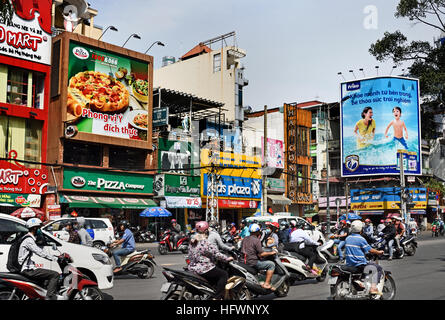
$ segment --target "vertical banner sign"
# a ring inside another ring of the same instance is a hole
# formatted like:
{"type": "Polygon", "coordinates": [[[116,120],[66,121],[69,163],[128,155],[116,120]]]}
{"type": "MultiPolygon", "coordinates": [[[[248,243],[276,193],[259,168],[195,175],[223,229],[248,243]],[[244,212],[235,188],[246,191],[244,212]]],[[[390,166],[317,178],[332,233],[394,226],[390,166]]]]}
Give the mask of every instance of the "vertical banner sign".
{"type": "Polygon", "coordinates": [[[419,80],[399,77],[379,77],[349,82],[341,83],[341,142],[342,164],[342,176],[347,177],[373,175],[388,175],[400,173],[399,162],[399,150],[403,152],[404,168],[404,173],[411,175],[422,175],[421,146],[419,92],[419,80]]]}
{"type": "Polygon", "coordinates": [[[148,63],[137,60],[111,52],[101,50],[84,44],[71,41],[69,48],[68,84],[67,105],[67,122],[76,126],[78,131],[95,134],[137,140],[147,140],[147,130],[149,130],[148,107],[152,94],[152,84],[149,84],[149,67],[148,63]]]}

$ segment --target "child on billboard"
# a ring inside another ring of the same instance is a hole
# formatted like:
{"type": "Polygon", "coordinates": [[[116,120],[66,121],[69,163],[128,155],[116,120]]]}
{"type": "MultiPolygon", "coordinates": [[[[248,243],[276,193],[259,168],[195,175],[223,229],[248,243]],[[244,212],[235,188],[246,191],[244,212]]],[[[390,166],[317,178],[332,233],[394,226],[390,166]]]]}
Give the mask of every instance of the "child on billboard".
{"type": "Polygon", "coordinates": [[[394,132],[394,138],[393,140],[399,141],[407,151],[408,147],[406,142],[403,136],[403,130],[405,130],[406,136],[405,138],[408,139],[408,132],[405,123],[400,119],[401,115],[402,112],[400,107],[396,106],[397,107],[394,107],[392,111],[394,115],[395,119],[390,122],[387,127],[385,131],[385,137],[388,138],[388,137],[387,133],[390,127],[393,126],[394,132]]]}

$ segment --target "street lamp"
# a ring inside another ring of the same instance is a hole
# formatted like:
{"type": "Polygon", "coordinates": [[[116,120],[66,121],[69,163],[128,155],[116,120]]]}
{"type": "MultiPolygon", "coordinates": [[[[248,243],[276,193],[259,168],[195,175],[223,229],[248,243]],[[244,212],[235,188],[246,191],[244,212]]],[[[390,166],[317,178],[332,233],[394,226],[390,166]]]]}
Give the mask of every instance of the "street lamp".
{"type": "Polygon", "coordinates": [[[111,29],[113,31],[118,31],[118,29],[116,27],[112,26],[108,26],[98,39],[99,40],[100,40],[108,29],[111,29]]]}
{"type": "Polygon", "coordinates": [[[160,41],[157,41],[153,42],[150,46],[145,52],[144,54],[145,54],[150,50],[152,46],[156,44],[160,46],[166,46],[160,41]]]}
{"type": "Polygon", "coordinates": [[[123,48],[125,45],[129,40],[129,39],[133,37],[137,39],[141,39],[141,38],[140,36],[136,34],[132,34],[132,36],[131,34],[127,40],[126,40],[122,46],[123,48]]]}

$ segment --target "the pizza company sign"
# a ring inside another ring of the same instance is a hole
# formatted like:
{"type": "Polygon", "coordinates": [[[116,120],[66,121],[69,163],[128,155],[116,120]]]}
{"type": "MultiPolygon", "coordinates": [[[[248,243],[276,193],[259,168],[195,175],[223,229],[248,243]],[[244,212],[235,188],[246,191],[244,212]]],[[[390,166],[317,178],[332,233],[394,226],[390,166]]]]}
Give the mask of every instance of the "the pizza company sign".
{"type": "Polygon", "coordinates": [[[11,25],[0,24],[0,54],[12,56],[31,61],[50,65],[51,61],[51,34],[43,30],[39,22],[43,15],[26,16],[27,20],[24,19],[14,12],[11,25]]]}
{"type": "Polygon", "coordinates": [[[90,180],[86,181],[82,176],[76,176],[71,179],[71,184],[77,188],[83,188],[86,184],[91,187],[95,187],[99,190],[106,190],[115,191],[113,190],[122,191],[126,191],[127,189],[138,190],[143,190],[146,185],[125,183],[124,181],[114,180],[107,180],[103,178],[97,178],[97,180],[90,180]]]}

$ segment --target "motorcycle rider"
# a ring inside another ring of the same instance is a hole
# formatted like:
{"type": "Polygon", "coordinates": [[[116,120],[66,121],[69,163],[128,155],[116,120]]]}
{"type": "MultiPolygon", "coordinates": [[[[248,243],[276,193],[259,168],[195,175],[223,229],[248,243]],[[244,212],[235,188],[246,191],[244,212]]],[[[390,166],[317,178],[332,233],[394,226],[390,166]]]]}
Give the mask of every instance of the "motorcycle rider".
{"type": "Polygon", "coordinates": [[[286,221],[283,221],[280,223],[281,227],[278,233],[279,241],[284,244],[288,243],[289,241],[290,230],[289,225],[286,221]]]}
{"type": "Polygon", "coordinates": [[[218,232],[219,227],[219,223],[215,220],[211,220],[208,224],[209,225],[208,232],[208,241],[212,244],[214,245],[220,250],[232,251],[235,248],[232,246],[225,245],[221,238],[220,234],[218,232]]]}
{"type": "Polygon", "coordinates": [[[77,232],[80,238],[80,242],[82,245],[89,246],[93,246],[93,240],[91,236],[85,228],[85,218],[83,217],[78,217],[77,219],[76,217],[77,227],[77,232]]]}
{"type": "Polygon", "coordinates": [[[400,242],[401,238],[405,235],[405,231],[406,229],[403,223],[402,222],[402,218],[400,217],[393,217],[393,222],[395,226],[396,231],[395,242],[398,250],[400,250],[400,242]]]}
{"type": "Polygon", "coordinates": [[[277,232],[279,229],[279,224],[276,222],[266,222],[267,229],[266,230],[266,235],[265,246],[269,248],[273,247],[278,248],[279,244],[279,238],[277,234],[277,232]]]}
{"type": "Polygon", "coordinates": [[[115,262],[116,266],[113,272],[116,273],[122,270],[120,256],[126,256],[134,252],[135,248],[135,240],[133,234],[129,228],[129,224],[127,220],[122,220],[118,225],[118,229],[123,232],[123,236],[119,239],[112,242],[110,246],[116,246],[122,244],[122,248],[113,251],[113,255],[115,262]]]}
{"type": "Polygon", "coordinates": [[[231,236],[235,236],[237,234],[237,230],[236,225],[233,221],[230,225],[230,227],[229,232],[231,236]]]}
{"type": "Polygon", "coordinates": [[[385,220],[383,219],[381,220],[380,221],[380,222],[377,227],[377,231],[378,233],[382,232],[385,227],[386,227],[385,222],[385,220]]]}
{"type": "Polygon", "coordinates": [[[345,242],[346,237],[349,235],[349,230],[348,225],[346,220],[340,220],[340,227],[338,231],[334,236],[335,240],[334,241],[335,244],[337,244],[337,249],[339,257],[340,263],[344,262],[343,249],[345,242]]]}
{"type": "Polygon", "coordinates": [[[21,274],[30,279],[41,281],[48,280],[46,300],[57,300],[57,288],[59,276],[58,272],[52,270],[41,268],[37,268],[34,261],[32,259],[33,254],[37,254],[39,256],[52,261],[57,261],[57,257],[47,253],[36,245],[36,237],[41,235],[41,231],[42,221],[37,218],[31,218],[26,223],[26,227],[29,232],[26,239],[24,239],[19,248],[18,255],[18,263],[22,265],[21,274]]]}
{"type": "Polygon", "coordinates": [[[172,219],[171,222],[171,231],[173,234],[173,249],[176,250],[177,242],[178,242],[180,238],[180,234],[182,230],[180,225],[177,223],[176,219],[172,219]]]}
{"type": "Polygon", "coordinates": [[[240,223],[240,227],[239,238],[243,239],[244,238],[250,235],[249,229],[247,225],[247,223],[245,219],[242,219],[240,223]]]}
{"type": "Polygon", "coordinates": [[[190,242],[188,257],[190,261],[188,268],[189,270],[198,274],[203,277],[216,287],[216,293],[214,299],[218,300],[223,298],[226,282],[227,284],[228,274],[225,270],[221,269],[216,266],[216,260],[220,260],[228,262],[233,260],[233,258],[220,253],[217,247],[208,240],[209,232],[209,224],[205,221],[200,221],[196,223],[195,227],[197,234],[193,236],[190,242]]]}
{"type": "Polygon", "coordinates": [[[383,237],[385,240],[388,247],[389,256],[388,260],[392,260],[393,258],[393,249],[394,239],[396,234],[396,230],[394,225],[392,224],[392,220],[389,218],[385,220],[385,227],[382,231],[383,235],[383,237]]]}
{"type": "Polygon", "coordinates": [[[383,254],[383,251],[376,250],[370,247],[366,240],[361,235],[363,224],[360,220],[356,220],[352,222],[350,231],[351,233],[346,239],[345,249],[346,261],[347,266],[356,268],[353,273],[363,272],[366,266],[371,266],[377,269],[377,278],[375,273],[372,274],[371,279],[371,283],[370,294],[381,294],[377,287],[383,273],[382,267],[377,264],[367,261],[365,255],[367,253],[375,254],[379,255],[383,254]]]}
{"type": "Polygon", "coordinates": [[[272,290],[274,292],[275,288],[271,286],[271,281],[275,268],[274,262],[267,260],[259,260],[262,258],[269,256],[275,255],[275,251],[267,252],[263,250],[260,238],[261,234],[261,228],[257,223],[252,223],[249,228],[250,235],[244,238],[241,245],[241,251],[244,255],[244,263],[257,269],[258,270],[266,270],[266,277],[265,281],[262,285],[263,288],[272,290]]]}
{"type": "Polygon", "coordinates": [[[308,262],[305,268],[308,272],[315,274],[319,274],[320,270],[313,267],[315,261],[317,257],[316,248],[319,244],[310,238],[306,232],[302,229],[305,224],[303,221],[298,221],[292,220],[290,225],[294,227],[291,232],[289,242],[284,246],[284,250],[293,251],[307,258],[308,262]]]}
{"type": "Polygon", "coordinates": [[[366,240],[367,240],[369,244],[371,240],[372,241],[374,234],[374,227],[370,219],[368,218],[366,219],[365,220],[365,225],[363,229],[363,235],[366,240]]]}
{"type": "Polygon", "coordinates": [[[76,231],[74,226],[74,222],[70,221],[68,222],[67,222],[64,228],[64,230],[68,232],[69,236],[68,242],[78,244],[82,243],[81,242],[81,240],[79,236],[77,231],[76,231]]]}
{"type": "Polygon", "coordinates": [[[410,218],[410,221],[408,223],[408,228],[410,233],[412,234],[416,234],[417,232],[417,224],[414,218],[410,218]]]}

